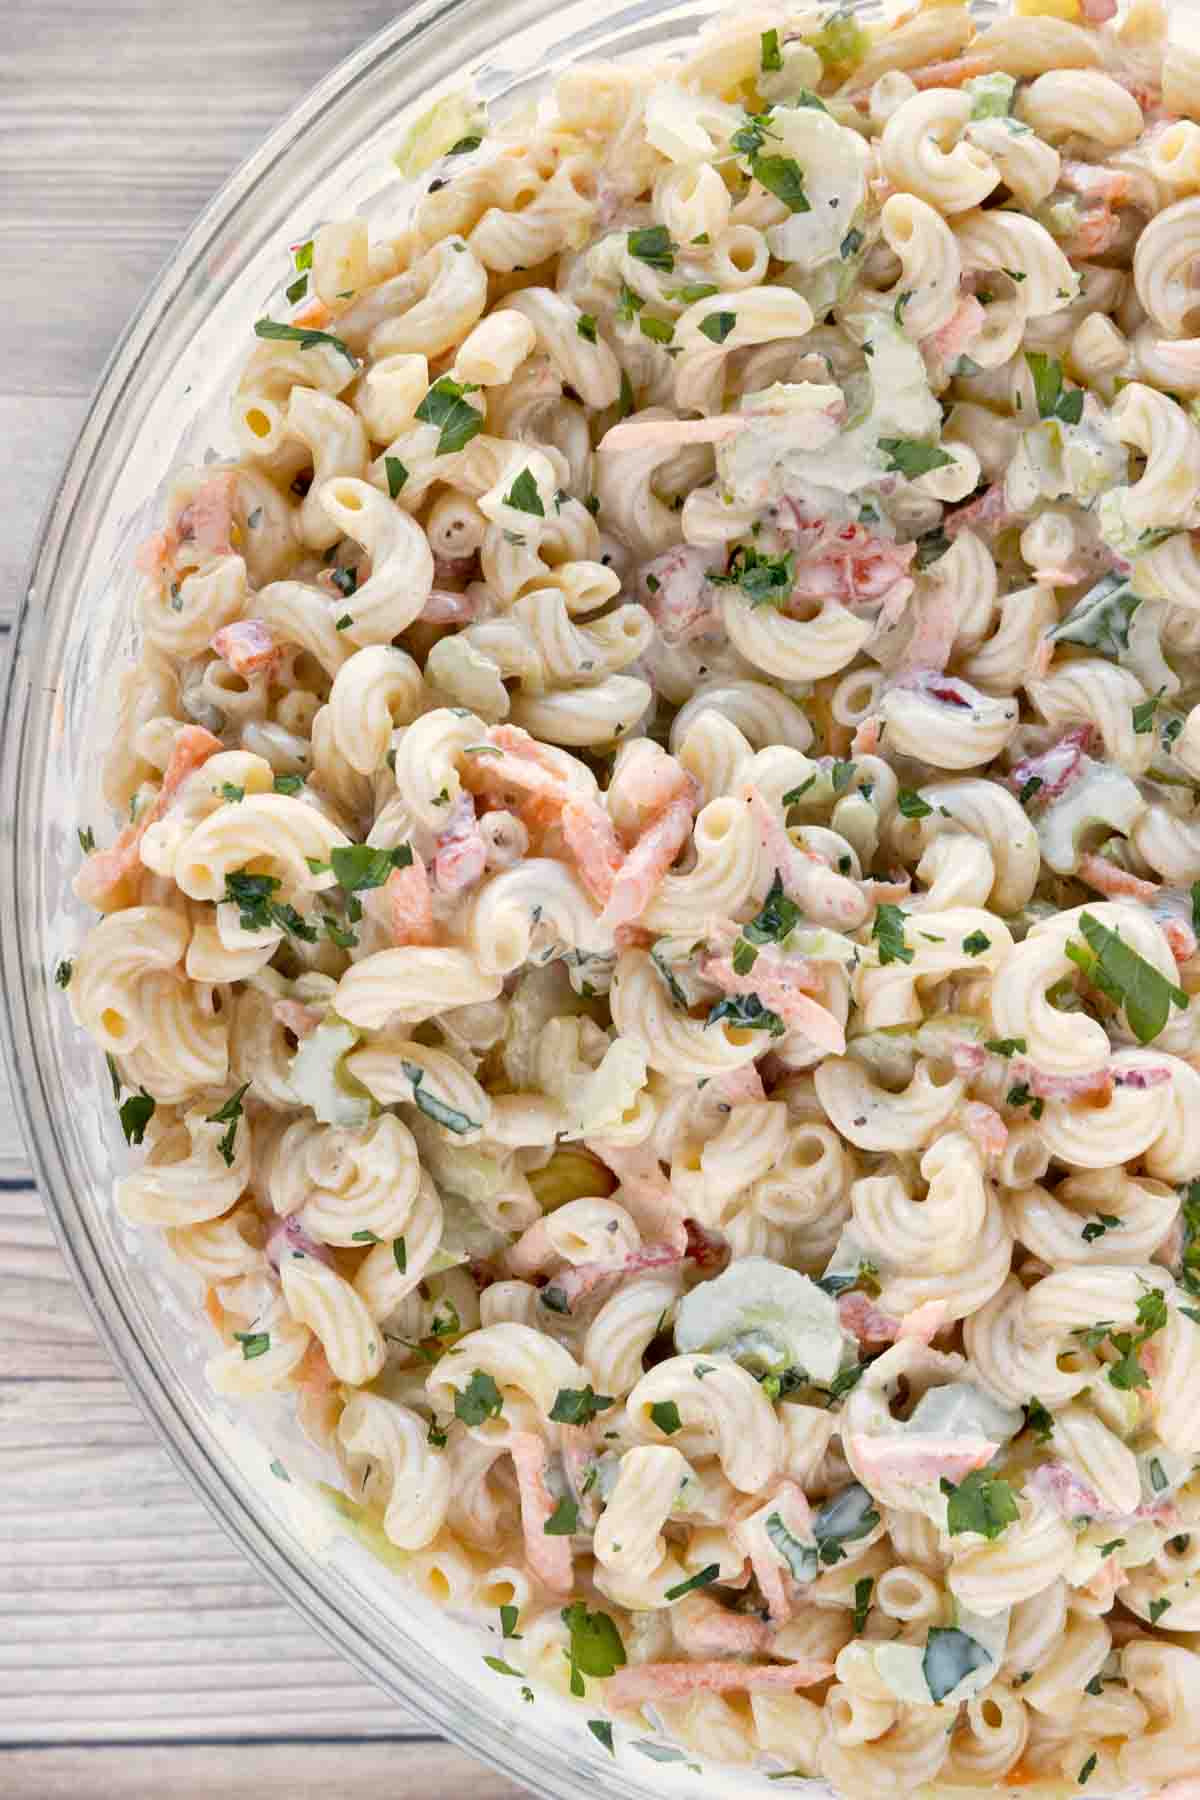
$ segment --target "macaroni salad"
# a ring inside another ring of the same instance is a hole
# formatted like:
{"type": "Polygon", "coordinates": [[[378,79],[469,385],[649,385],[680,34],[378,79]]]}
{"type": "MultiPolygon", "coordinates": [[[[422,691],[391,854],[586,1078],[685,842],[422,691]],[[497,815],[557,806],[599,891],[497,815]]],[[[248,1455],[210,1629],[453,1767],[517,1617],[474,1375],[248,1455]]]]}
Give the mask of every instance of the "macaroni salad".
{"type": "Polygon", "coordinates": [[[669,60],[566,68],[541,107],[496,123],[463,94],[439,100],[395,154],[419,196],[389,236],[349,218],[299,243],[232,395],[233,454],[173,479],[163,528],[139,552],[139,659],[124,676],[104,795],[124,823],[106,844],[85,829],[77,894],[102,915],[56,978],[107,1058],[126,1136],[146,1157],[115,1184],[123,1218],[162,1232],[204,1296],[216,1392],[240,1400],[288,1390],[357,1520],[423,1590],[492,1624],[495,1672],[581,1699],[600,1745],[679,1761],[693,1752],[898,1800],[925,1783],[1159,1788],[1200,1768],[1200,1007],[1200,289],[1200,55],[1172,44],[1157,0],[1023,0],[982,25],[960,4],[919,5],[888,26],[827,10],[729,12],[669,60]]]}

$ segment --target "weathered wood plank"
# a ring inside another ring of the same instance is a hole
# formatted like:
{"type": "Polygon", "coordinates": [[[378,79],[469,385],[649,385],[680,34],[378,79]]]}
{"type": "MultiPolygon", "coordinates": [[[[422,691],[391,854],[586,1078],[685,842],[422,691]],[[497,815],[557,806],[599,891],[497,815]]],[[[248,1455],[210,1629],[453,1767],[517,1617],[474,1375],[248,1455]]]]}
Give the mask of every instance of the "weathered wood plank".
{"type": "Polygon", "coordinates": [[[309,1743],[299,1755],[294,1744],[195,1745],[183,1750],[151,1745],[105,1749],[70,1747],[16,1751],[0,1760],[0,1772],[9,1800],[161,1800],[164,1794],[191,1800],[327,1800],[330,1795],[354,1794],[357,1800],[440,1800],[469,1791],[473,1800],[516,1800],[523,1791],[449,1746],[435,1742],[402,1743],[386,1740],[370,1743],[309,1743]]]}

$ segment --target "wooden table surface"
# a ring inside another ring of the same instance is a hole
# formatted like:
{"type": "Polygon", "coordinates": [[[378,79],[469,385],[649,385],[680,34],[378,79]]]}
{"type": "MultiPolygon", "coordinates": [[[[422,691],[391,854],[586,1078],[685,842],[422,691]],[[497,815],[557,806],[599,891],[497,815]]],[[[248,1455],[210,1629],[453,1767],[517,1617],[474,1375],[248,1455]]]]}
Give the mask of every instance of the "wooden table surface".
{"type": "MultiPolygon", "coordinates": [[[[144,1422],[96,1337],[53,1243],[0,1075],[0,1793],[8,1800],[183,1800],[356,1795],[356,1800],[441,1800],[470,1784],[473,1800],[516,1800],[517,1788],[438,1740],[336,1656],[255,1573],[186,1486],[144,1422]]],[[[6,634],[38,519],[110,346],[173,245],[228,174],[322,74],[396,13],[386,0],[274,0],[266,7],[233,0],[12,0],[0,7],[0,228],[5,304],[0,343],[0,428],[8,496],[0,542],[0,631],[6,634]]]]}

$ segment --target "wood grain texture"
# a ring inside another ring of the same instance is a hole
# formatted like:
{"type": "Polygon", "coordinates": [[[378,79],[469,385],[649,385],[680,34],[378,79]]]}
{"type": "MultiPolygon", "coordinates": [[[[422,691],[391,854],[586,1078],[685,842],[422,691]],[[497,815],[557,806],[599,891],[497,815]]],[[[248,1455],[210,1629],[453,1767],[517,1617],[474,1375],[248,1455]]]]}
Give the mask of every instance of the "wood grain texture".
{"type": "MultiPolygon", "coordinates": [[[[469,1785],[477,1800],[514,1800],[518,1790],[423,1730],[344,1663],[257,1577],[188,1489],[126,1393],[69,1279],[30,1179],[5,1083],[0,1076],[0,1793],[8,1800],[208,1800],[304,1800],[354,1791],[360,1800],[438,1800],[469,1785]]],[[[171,248],[227,176],[311,84],[396,12],[386,0],[342,0],[336,9],[296,0],[256,8],[238,0],[16,0],[0,9],[0,231],[4,244],[5,331],[0,334],[0,441],[5,447],[8,507],[0,543],[0,634],[6,631],[38,521],[111,346],[171,248]]]]}

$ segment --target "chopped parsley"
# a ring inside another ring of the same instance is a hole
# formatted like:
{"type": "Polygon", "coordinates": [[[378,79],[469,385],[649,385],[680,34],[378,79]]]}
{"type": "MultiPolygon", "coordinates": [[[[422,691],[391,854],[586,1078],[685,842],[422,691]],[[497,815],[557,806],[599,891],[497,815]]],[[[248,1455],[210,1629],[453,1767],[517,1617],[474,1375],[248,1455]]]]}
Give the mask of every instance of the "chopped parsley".
{"type": "Polygon", "coordinates": [[[1041,419],[1056,419],[1064,423],[1074,425],[1079,423],[1082,415],[1084,395],[1081,388],[1065,390],[1062,365],[1058,358],[1039,352],[1025,352],[1026,361],[1033,379],[1038,413],[1041,419]]]}
{"type": "Polygon", "coordinates": [[[880,966],[886,966],[898,960],[907,964],[913,962],[914,952],[904,941],[905,915],[897,905],[885,903],[878,906],[872,925],[872,938],[877,943],[880,966]]]}
{"type": "Polygon", "coordinates": [[[270,1332],[233,1332],[234,1339],[241,1344],[243,1360],[253,1360],[267,1353],[270,1349],[271,1341],[270,1332]]]}
{"type": "Polygon", "coordinates": [[[970,956],[975,957],[979,956],[991,946],[991,940],[981,931],[977,930],[963,939],[962,944],[963,951],[970,956]]]}
{"type": "Polygon", "coordinates": [[[898,809],[903,817],[910,819],[921,819],[932,815],[933,809],[914,789],[900,788],[897,799],[898,809]]]}
{"type": "Polygon", "coordinates": [[[63,959],[57,965],[54,972],[54,982],[61,989],[66,989],[70,983],[73,971],[73,962],[69,959],[63,959]]]}
{"type": "Polygon", "coordinates": [[[597,322],[594,316],[589,314],[581,314],[576,323],[577,334],[586,341],[592,344],[597,343],[597,322]]]}
{"type": "Polygon", "coordinates": [[[728,311],[719,311],[709,314],[699,323],[699,331],[717,345],[722,345],[736,324],[736,314],[728,311]]]}
{"type": "Polygon", "coordinates": [[[630,231],[627,235],[627,247],[630,255],[657,270],[667,273],[673,272],[675,265],[675,247],[665,224],[630,231]]]}
{"type": "Polygon", "coordinates": [[[778,155],[765,155],[755,152],[750,157],[750,171],[755,180],[784,204],[793,215],[812,211],[804,190],[802,171],[794,158],[778,155]]]}
{"type": "Polygon", "coordinates": [[[433,1122],[455,1134],[462,1136],[480,1128],[479,1122],[473,1120],[460,1110],[450,1106],[428,1090],[424,1085],[425,1070],[418,1064],[402,1060],[401,1067],[413,1088],[413,1101],[420,1111],[433,1122]]]}
{"type": "Polygon", "coordinates": [[[384,460],[389,495],[394,501],[403,489],[409,477],[409,472],[402,460],[395,456],[387,455],[384,460]]]}
{"type": "Polygon", "coordinates": [[[1135,734],[1144,735],[1153,731],[1155,710],[1166,690],[1164,686],[1154,694],[1131,709],[1133,729],[1135,734]]]}
{"type": "Polygon", "coordinates": [[[146,1129],[156,1109],[156,1102],[143,1087],[136,1094],[130,1096],[119,1108],[119,1118],[127,1144],[138,1146],[142,1144],[146,1129]]]}
{"type": "Polygon", "coordinates": [[[569,1648],[566,1653],[570,1667],[570,1692],[575,1697],[582,1697],[585,1692],[583,1677],[608,1678],[627,1662],[626,1651],[618,1629],[611,1617],[603,1612],[589,1612],[584,1602],[577,1601],[562,1610],[560,1615],[569,1632],[569,1648]]]}
{"type": "Polygon", "coordinates": [[[674,1601],[693,1591],[706,1587],[718,1580],[720,1573],[720,1565],[714,1562],[700,1570],[697,1574],[665,1591],[664,1598],[669,1601],[674,1601]]]}
{"type": "Polygon", "coordinates": [[[764,73],[782,72],[783,62],[780,47],[778,29],[762,31],[760,41],[760,70],[764,73]]]}
{"type": "Polygon", "coordinates": [[[1082,1227],[1081,1236],[1084,1242],[1092,1243],[1105,1234],[1108,1230],[1118,1228],[1122,1222],[1118,1216],[1100,1213],[1096,1219],[1088,1222],[1082,1227]]]}
{"type": "Polygon", "coordinates": [[[613,1738],[613,1728],[610,1721],[599,1719],[589,1719],[586,1726],[593,1737],[615,1758],[615,1752],[613,1738]]]}
{"type": "Polygon", "coordinates": [[[231,1167],[234,1160],[237,1125],[243,1114],[243,1099],[250,1085],[247,1081],[212,1115],[206,1115],[206,1122],[227,1124],[228,1128],[219,1140],[217,1147],[227,1167],[231,1167]]]}
{"type": "Polygon", "coordinates": [[[527,468],[518,475],[509,492],[504,498],[504,503],[516,510],[538,517],[545,517],[545,508],[538,491],[536,482],[530,470],[527,468]]]}
{"type": "Polygon", "coordinates": [[[578,1504],[568,1496],[563,1496],[558,1502],[553,1512],[544,1522],[543,1531],[544,1535],[561,1536],[572,1536],[576,1531],[578,1519],[578,1504]]]}
{"type": "Polygon", "coordinates": [[[669,322],[643,312],[639,315],[639,327],[642,334],[649,339],[660,344],[669,344],[673,336],[673,325],[669,322]]]}
{"type": "Polygon", "coordinates": [[[1053,1434],[1054,1426],[1053,1416],[1045,1406],[1035,1396],[1030,1399],[1025,1408],[1026,1417],[1025,1424],[1035,1435],[1035,1441],[1040,1443],[1049,1441],[1053,1434]]]}
{"type": "Polygon", "coordinates": [[[861,248],[865,240],[862,232],[856,228],[851,228],[842,240],[840,247],[840,256],[842,260],[847,260],[856,255],[861,248]]]}
{"type": "Polygon", "coordinates": [[[432,385],[416,410],[415,417],[421,421],[438,427],[440,433],[436,451],[439,456],[460,451],[483,429],[483,415],[466,401],[465,395],[478,390],[479,384],[454,382],[449,376],[443,376],[432,385]]]}
{"type": "Polygon", "coordinates": [[[951,464],[955,459],[939,447],[915,439],[879,438],[879,447],[888,457],[887,472],[900,474],[911,480],[937,469],[951,464]]]}
{"type": "Polygon", "coordinates": [[[960,1484],[953,1484],[943,1477],[939,1484],[940,1492],[948,1497],[947,1516],[947,1530],[951,1536],[975,1531],[990,1541],[998,1538],[1007,1526],[1018,1519],[1019,1511],[1013,1490],[1009,1484],[980,1470],[969,1473],[960,1484]]]}
{"type": "Polygon", "coordinates": [[[489,1419],[500,1417],[503,1404],[502,1396],[492,1377],[484,1371],[476,1369],[472,1374],[465,1388],[455,1393],[454,1408],[455,1414],[465,1425],[477,1427],[489,1419]]]}
{"type": "Polygon", "coordinates": [[[861,1635],[865,1627],[874,1587],[874,1578],[867,1576],[856,1581],[854,1589],[854,1608],[852,1620],[853,1632],[855,1636],[861,1635]]]}
{"type": "Polygon", "coordinates": [[[753,993],[745,995],[728,996],[714,1005],[705,1021],[706,1027],[723,1021],[737,1029],[752,1030],[767,1030],[772,1037],[785,1035],[785,1027],[783,1021],[777,1013],[764,1007],[758,995],[753,993]]]}
{"type": "Polygon", "coordinates": [[[782,606],[790,596],[795,582],[795,553],[790,551],[783,558],[771,558],[763,555],[752,545],[741,544],[736,547],[724,572],[708,571],[708,580],[716,586],[736,586],[744,593],[753,608],[765,605],[782,606]]]}
{"type": "Polygon", "coordinates": [[[282,887],[279,878],[263,875],[252,875],[243,871],[227,874],[223,902],[235,905],[239,910],[239,924],[246,932],[259,932],[277,928],[312,943],[317,941],[318,933],[290,904],[278,902],[272,896],[282,887]]]}
{"type": "Polygon", "coordinates": [[[1168,1020],[1172,1003],[1181,1010],[1188,1007],[1188,995],[1122,940],[1120,933],[1105,926],[1086,910],[1079,917],[1079,929],[1087,948],[1070,940],[1065,946],[1065,954],[1082,972],[1087,980],[1123,1008],[1129,1028],[1141,1044],[1148,1043],[1160,1034],[1168,1020]]]}
{"type": "Polygon", "coordinates": [[[263,318],[255,321],[254,330],[257,337],[264,339],[297,342],[303,351],[321,344],[328,344],[357,367],[355,357],[343,340],[329,333],[309,327],[290,325],[263,318]]]}
{"type": "Polygon", "coordinates": [[[614,1398],[604,1395],[597,1395],[589,1384],[579,1390],[566,1388],[559,1390],[549,1416],[552,1421],[580,1426],[585,1426],[600,1413],[613,1407],[614,1398]]]}
{"type": "Polygon", "coordinates": [[[666,1435],[672,1435],[681,1429],[682,1422],[677,1405],[674,1401],[653,1402],[648,1409],[650,1418],[656,1427],[666,1435]]]}

